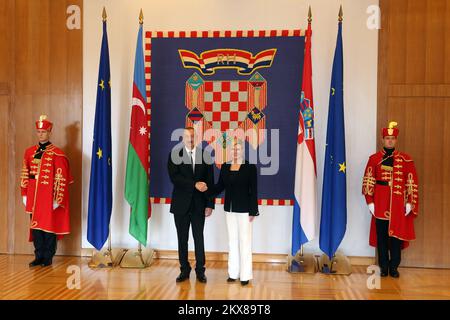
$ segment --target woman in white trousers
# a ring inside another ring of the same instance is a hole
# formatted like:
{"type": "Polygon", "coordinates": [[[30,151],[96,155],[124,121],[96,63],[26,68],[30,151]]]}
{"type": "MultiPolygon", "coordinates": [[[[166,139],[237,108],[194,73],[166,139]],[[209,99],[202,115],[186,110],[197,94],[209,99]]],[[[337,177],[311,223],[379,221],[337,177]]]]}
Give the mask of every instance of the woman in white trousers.
{"type": "Polygon", "coordinates": [[[218,195],[225,190],[225,200],[224,207],[226,216],[228,235],[229,248],[228,271],[228,282],[233,282],[240,279],[242,285],[247,285],[253,277],[252,266],[252,228],[255,217],[259,215],[258,208],[257,185],[257,170],[255,164],[250,164],[243,159],[243,148],[241,143],[236,142],[233,146],[233,159],[231,163],[226,163],[222,165],[218,183],[214,187],[212,191],[214,195],[218,195]]]}

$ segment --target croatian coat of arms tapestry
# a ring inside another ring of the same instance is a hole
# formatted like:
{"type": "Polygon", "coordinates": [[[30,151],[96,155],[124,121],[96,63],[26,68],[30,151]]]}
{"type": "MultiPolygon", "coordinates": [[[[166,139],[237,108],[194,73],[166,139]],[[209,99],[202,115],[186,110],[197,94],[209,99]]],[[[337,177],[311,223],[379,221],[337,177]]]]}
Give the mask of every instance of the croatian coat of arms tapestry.
{"type": "Polygon", "coordinates": [[[147,92],[150,114],[150,194],[153,203],[169,203],[172,187],[167,171],[168,154],[179,141],[172,141],[172,133],[178,128],[195,127],[196,145],[212,149],[216,170],[215,177],[217,182],[220,165],[231,160],[231,147],[236,139],[245,142],[247,159],[258,166],[258,185],[259,203],[263,205],[292,205],[299,115],[302,98],[301,94],[305,37],[301,30],[274,30],[270,31],[214,31],[192,32],[147,32],[145,49],[147,92]]]}

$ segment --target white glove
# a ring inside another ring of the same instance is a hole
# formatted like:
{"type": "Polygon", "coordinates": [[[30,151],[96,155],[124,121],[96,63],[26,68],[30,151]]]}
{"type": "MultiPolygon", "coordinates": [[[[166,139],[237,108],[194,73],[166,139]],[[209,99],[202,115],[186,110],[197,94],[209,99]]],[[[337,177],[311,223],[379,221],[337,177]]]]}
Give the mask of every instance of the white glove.
{"type": "Polygon", "coordinates": [[[408,216],[412,210],[412,207],[410,203],[407,203],[406,206],[405,216],[408,216]]]}
{"type": "Polygon", "coordinates": [[[59,204],[55,202],[53,202],[53,210],[54,210],[59,207],[59,204]]]}
{"type": "Polygon", "coordinates": [[[370,211],[373,216],[375,211],[374,203],[369,203],[371,204],[368,204],[369,211],[370,211]]]}
{"type": "Polygon", "coordinates": [[[23,196],[23,203],[25,207],[27,203],[27,196],[23,196]]]}

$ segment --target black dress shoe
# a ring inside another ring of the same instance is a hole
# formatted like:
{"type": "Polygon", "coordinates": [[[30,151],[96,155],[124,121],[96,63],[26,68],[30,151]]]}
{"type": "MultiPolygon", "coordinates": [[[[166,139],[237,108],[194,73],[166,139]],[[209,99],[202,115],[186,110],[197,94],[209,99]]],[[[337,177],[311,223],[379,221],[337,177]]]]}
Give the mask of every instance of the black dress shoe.
{"type": "Polygon", "coordinates": [[[241,285],[244,286],[248,285],[249,284],[249,280],[245,281],[241,281],[241,285]]]}
{"type": "Polygon", "coordinates": [[[390,270],[389,272],[391,277],[394,278],[399,278],[400,276],[400,272],[399,274],[398,270],[394,269],[395,270],[390,270]]]}
{"type": "Polygon", "coordinates": [[[182,282],[188,279],[189,279],[190,274],[189,273],[185,273],[181,272],[179,276],[176,278],[176,282],[182,282]]]}
{"type": "Polygon", "coordinates": [[[41,264],[42,268],[43,267],[51,266],[52,264],[52,260],[44,260],[41,264]]]}
{"type": "Polygon", "coordinates": [[[380,273],[380,276],[383,277],[387,277],[388,275],[389,274],[387,269],[382,269],[380,273]]]}
{"type": "Polygon", "coordinates": [[[230,277],[227,279],[227,282],[234,282],[237,280],[230,277]]]}
{"type": "Polygon", "coordinates": [[[42,259],[37,259],[33,260],[33,261],[29,263],[29,267],[33,267],[40,266],[42,263],[42,259]]]}
{"type": "Polygon", "coordinates": [[[206,278],[205,274],[198,274],[197,276],[197,280],[202,283],[206,283],[207,282],[207,278],[206,278]]]}

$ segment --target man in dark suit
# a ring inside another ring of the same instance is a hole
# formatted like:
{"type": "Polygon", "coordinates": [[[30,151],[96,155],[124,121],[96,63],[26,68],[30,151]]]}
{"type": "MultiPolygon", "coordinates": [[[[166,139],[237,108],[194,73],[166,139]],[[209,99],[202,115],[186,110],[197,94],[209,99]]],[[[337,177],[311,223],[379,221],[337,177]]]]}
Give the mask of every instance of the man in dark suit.
{"type": "Polygon", "coordinates": [[[205,217],[210,217],[214,208],[214,197],[206,194],[207,188],[214,186],[214,173],[211,158],[205,154],[203,149],[195,147],[194,140],[194,128],[185,128],[183,135],[183,146],[180,148],[174,148],[169,156],[168,163],[168,171],[170,179],[174,186],[172,194],[172,198],[170,212],[174,214],[174,218],[177,231],[180,268],[181,272],[176,281],[181,282],[189,278],[191,267],[188,260],[188,247],[189,229],[192,224],[192,231],[195,247],[196,267],[195,269],[198,281],[206,284],[205,267],[204,239],[203,234],[205,221],[205,217]]]}

